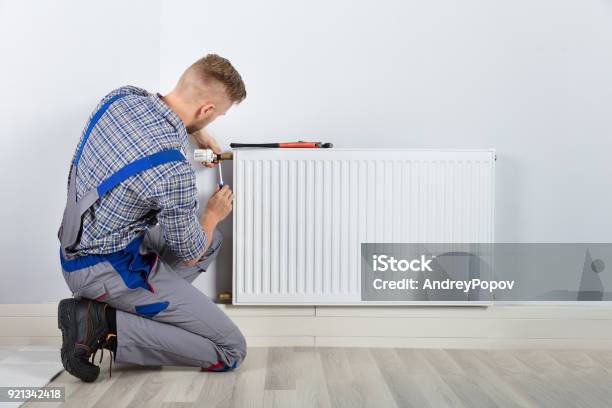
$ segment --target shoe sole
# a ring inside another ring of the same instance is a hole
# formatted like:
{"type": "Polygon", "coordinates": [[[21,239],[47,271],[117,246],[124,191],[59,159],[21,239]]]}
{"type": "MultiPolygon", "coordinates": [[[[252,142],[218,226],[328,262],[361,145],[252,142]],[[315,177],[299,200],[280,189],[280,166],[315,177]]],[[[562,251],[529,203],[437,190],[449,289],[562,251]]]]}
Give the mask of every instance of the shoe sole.
{"type": "Polygon", "coordinates": [[[62,339],[61,358],[64,368],[72,375],[86,382],[92,382],[96,380],[100,371],[99,367],[89,362],[84,354],[84,351],[75,347],[76,339],[72,338],[69,334],[78,332],[77,323],[75,314],[77,299],[65,299],[59,302],[58,313],[58,327],[62,333],[62,339]]]}

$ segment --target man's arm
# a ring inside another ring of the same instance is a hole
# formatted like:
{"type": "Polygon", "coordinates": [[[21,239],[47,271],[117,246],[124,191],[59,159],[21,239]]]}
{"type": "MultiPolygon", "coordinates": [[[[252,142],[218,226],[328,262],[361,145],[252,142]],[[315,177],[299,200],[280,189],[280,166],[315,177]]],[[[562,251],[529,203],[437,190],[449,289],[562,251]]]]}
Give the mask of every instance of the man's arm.
{"type": "Polygon", "coordinates": [[[229,187],[225,187],[215,192],[208,201],[205,209],[199,220],[197,214],[197,191],[195,181],[195,175],[190,164],[185,162],[174,166],[171,173],[156,184],[152,198],[154,205],[158,208],[157,219],[161,227],[166,243],[176,257],[188,265],[192,265],[198,262],[211,244],[214,231],[219,222],[225,218],[232,210],[233,195],[229,187]]]}
{"type": "Polygon", "coordinates": [[[179,260],[189,260],[200,257],[204,252],[212,235],[208,235],[202,228],[197,216],[197,191],[195,181],[195,175],[189,163],[174,163],[166,166],[172,166],[165,170],[169,173],[155,184],[154,191],[150,199],[158,210],[157,216],[166,244],[179,260]]]}
{"type": "Polygon", "coordinates": [[[209,237],[212,237],[217,224],[231,213],[232,209],[233,193],[226,184],[223,188],[217,190],[213,196],[208,200],[206,208],[202,214],[200,221],[201,228],[209,238],[202,253],[196,258],[183,261],[190,266],[196,264],[208,248],[212,241],[209,237]]]}

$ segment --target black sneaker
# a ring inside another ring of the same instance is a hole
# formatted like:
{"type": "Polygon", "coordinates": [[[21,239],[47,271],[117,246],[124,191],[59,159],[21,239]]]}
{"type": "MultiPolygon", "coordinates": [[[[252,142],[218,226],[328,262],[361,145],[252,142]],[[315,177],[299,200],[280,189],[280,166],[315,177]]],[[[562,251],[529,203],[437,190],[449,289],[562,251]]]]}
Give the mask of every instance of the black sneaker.
{"type": "MultiPolygon", "coordinates": [[[[100,368],[92,362],[98,349],[109,348],[109,340],[115,341],[114,334],[109,333],[105,312],[107,304],[87,299],[71,299],[60,300],[58,311],[58,326],[62,333],[61,361],[64,367],[70,374],[86,382],[92,382],[96,380],[99,374],[100,368]]],[[[111,351],[111,359],[110,364],[112,364],[113,356],[111,351]]]]}

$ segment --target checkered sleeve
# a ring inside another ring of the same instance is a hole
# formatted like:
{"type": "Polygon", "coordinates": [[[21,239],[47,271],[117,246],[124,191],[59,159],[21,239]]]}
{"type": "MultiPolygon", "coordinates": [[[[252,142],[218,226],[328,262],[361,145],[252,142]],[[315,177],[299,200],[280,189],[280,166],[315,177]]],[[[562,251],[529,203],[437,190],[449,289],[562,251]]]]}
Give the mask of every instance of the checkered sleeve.
{"type": "MultiPolygon", "coordinates": [[[[197,193],[195,181],[195,176],[192,171],[181,171],[179,166],[179,172],[175,171],[156,182],[154,197],[159,210],[157,220],[161,226],[166,243],[176,256],[182,260],[192,260],[202,256],[207,243],[207,237],[200,224],[196,213],[197,207],[197,193]]],[[[184,165],[191,166],[186,162],[184,165]]]]}

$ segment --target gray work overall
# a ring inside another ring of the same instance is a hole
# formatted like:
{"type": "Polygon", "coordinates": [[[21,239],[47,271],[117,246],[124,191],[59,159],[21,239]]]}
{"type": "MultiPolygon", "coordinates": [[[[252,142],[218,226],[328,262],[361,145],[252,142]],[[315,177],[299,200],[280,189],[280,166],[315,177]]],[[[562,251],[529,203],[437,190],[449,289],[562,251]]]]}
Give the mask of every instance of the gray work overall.
{"type": "Polygon", "coordinates": [[[196,265],[188,266],[178,259],[166,245],[159,224],[135,239],[124,249],[113,253],[75,256],[74,246],[80,241],[83,215],[99,198],[130,177],[155,166],[185,158],[179,150],[164,150],[137,160],[124,166],[78,200],[76,190],[77,166],[89,134],[111,103],[126,95],[120,94],[109,99],[95,113],[86,129],[70,169],[67,203],[59,232],[61,260],[63,275],[74,296],[87,298],[107,303],[116,309],[117,335],[116,361],[144,365],[168,365],[197,366],[209,371],[223,371],[237,367],[247,355],[245,339],[239,330],[217,305],[191,284],[200,273],[206,270],[218,252],[221,244],[221,234],[216,230],[209,248],[196,265]]]}

